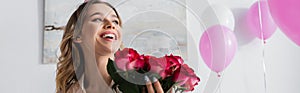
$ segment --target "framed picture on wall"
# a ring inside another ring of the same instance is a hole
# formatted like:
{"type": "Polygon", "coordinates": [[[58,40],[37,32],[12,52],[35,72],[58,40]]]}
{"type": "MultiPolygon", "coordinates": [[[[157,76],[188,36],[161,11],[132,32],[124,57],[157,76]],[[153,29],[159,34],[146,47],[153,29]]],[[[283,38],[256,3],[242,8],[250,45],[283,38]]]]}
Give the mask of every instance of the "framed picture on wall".
{"type": "Polygon", "coordinates": [[[63,33],[64,26],[66,25],[68,20],[71,15],[71,14],[80,4],[84,2],[83,0],[44,0],[44,28],[43,33],[44,31],[43,52],[43,63],[47,64],[50,63],[57,63],[58,61],[58,57],[60,52],[59,47],[60,43],[63,33]]]}

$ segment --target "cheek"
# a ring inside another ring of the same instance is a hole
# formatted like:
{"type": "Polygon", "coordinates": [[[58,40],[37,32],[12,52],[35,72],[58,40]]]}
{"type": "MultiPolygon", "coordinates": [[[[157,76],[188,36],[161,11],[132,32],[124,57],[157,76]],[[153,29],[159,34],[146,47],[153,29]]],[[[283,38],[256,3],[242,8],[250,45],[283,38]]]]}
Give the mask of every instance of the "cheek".
{"type": "Polygon", "coordinates": [[[88,38],[95,37],[96,33],[98,29],[97,25],[89,23],[85,23],[87,24],[83,25],[82,34],[82,36],[88,38]]]}
{"type": "Polygon", "coordinates": [[[118,28],[119,39],[122,40],[123,32],[122,34],[122,29],[120,28],[118,28]]]}

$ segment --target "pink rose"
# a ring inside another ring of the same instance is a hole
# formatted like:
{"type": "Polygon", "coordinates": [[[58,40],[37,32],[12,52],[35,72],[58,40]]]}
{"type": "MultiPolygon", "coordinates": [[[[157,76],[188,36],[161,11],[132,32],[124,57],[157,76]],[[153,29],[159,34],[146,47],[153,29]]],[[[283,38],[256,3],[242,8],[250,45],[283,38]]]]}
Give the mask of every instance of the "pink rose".
{"type": "Polygon", "coordinates": [[[200,78],[196,76],[196,75],[193,70],[192,68],[191,70],[190,66],[189,68],[187,64],[182,64],[184,65],[181,65],[180,69],[177,69],[174,74],[173,81],[178,82],[179,82],[179,85],[188,89],[184,91],[190,91],[194,90],[194,87],[199,84],[197,83],[200,82],[200,78]]]}
{"type": "Polygon", "coordinates": [[[127,69],[127,65],[131,62],[132,62],[139,58],[141,56],[136,52],[138,51],[131,49],[133,48],[126,48],[120,51],[117,51],[115,54],[115,61],[118,68],[124,71],[128,70],[132,70],[131,69],[127,69]]]}
{"type": "Polygon", "coordinates": [[[149,60],[150,68],[150,72],[157,73],[158,74],[162,74],[164,70],[165,71],[166,70],[167,62],[165,58],[158,58],[151,56],[150,56],[149,60]]]}
{"type": "Polygon", "coordinates": [[[149,56],[148,56],[140,55],[142,56],[138,56],[140,57],[135,60],[131,62],[130,62],[126,65],[127,69],[133,70],[131,69],[139,70],[143,70],[141,69],[145,70],[149,70],[149,65],[148,60],[149,62],[149,56]]]}

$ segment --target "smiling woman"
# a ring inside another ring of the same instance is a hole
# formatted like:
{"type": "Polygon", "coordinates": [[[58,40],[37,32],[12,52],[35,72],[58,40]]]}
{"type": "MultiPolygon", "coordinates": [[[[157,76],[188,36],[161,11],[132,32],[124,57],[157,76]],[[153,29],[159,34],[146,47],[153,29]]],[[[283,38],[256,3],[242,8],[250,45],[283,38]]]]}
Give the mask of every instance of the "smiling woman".
{"type": "Polygon", "coordinates": [[[113,57],[113,53],[120,47],[121,41],[121,21],[119,16],[114,8],[108,3],[94,0],[94,1],[85,2],[73,13],[68,22],[65,29],[61,43],[61,55],[59,58],[59,62],[57,65],[56,90],[59,93],[72,93],[76,92],[82,93],[86,92],[91,93],[99,91],[107,93],[113,91],[109,88],[108,88],[112,81],[106,71],[106,66],[108,59],[113,57]]]}
{"type": "MultiPolygon", "coordinates": [[[[114,55],[116,51],[120,49],[121,44],[122,40],[122,30],[121,26],[122,23],[119,15],[114,7],[108,3],[96,0],[92,0],[84,3],[73,13],[68,22],[65,29],[61,43],[60,50],[61,48],[61,54],[59,58],[59,63],[57,64],[56,87],[56,92],[59,93],[103,93],[120,92],[117,89],[113,90],[109,87],[114,83],[111,78],[107,71],[107,64],[110,59],[114,59],[114,55]]],[[[154,88],[158,93],[162,93],[162,89],[159,82],[153,82],[154,86],[153,87],[150,81],[145,83],[148,93],[154,93],[154,88]]]]}

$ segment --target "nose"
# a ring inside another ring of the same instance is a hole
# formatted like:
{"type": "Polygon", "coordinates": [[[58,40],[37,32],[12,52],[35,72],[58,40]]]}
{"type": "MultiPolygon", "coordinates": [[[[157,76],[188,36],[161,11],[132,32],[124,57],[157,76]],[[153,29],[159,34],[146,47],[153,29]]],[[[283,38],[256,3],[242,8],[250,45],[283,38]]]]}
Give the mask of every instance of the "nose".
{"type": "Polygon", "coordinates": [[[112,22],[108,20],[107,19],[103,27],[105,28],[103,29],[115,29],[115,27],[113,23],[114,22],[112,22]]]}

